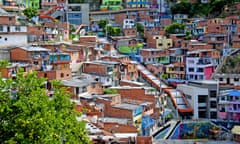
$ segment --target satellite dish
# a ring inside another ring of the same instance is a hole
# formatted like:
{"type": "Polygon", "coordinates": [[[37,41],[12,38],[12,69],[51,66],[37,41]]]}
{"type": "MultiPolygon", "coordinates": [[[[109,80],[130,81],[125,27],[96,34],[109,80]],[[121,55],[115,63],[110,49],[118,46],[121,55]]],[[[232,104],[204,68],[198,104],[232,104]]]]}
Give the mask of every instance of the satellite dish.
{"type": "Polygon", "coordinates": [[[81,29],[79,33],[81,35],[79,36],[84,36],[86,34],[86,30],[85,29],[81,29]]]}

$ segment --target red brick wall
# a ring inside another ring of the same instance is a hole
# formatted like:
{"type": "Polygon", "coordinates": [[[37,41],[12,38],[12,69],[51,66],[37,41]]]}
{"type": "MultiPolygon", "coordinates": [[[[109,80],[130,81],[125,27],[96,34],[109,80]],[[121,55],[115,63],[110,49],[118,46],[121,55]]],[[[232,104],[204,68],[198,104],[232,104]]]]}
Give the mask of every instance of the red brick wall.
{"type": "Polygon", "coordinates": [[[137,35],[137,31],[136,28],[131,28],[133,29],[127,28],[129,29],[124,29],[123,31],[125,36],[136,36],[137,35]]]}
{"type": "Polygon", "coordinates": [[[114,108],[110,105],[111,101],[106,101],[102,99],[97,99],[97,103],[100,103],[105,104],[104,112],[104,116],[111,117],[125,118],[129,118],[132,119],[133,115],[132,116],[132,111],[123,109],[115,108],[114,108]]]}
{"type": "Polygon", "coordinates": [[[102,95],[100,94],[103,94],[103,88],[101,83],[92,83],[92,84],[88,86],[88,93],[92,94],[91,93],[102,95]],[[93,86],[94,84],[94,88],[93,86]]]}
{"type": "Polygon", "coordinates": [[[123,20],[126,19],[126,14],[125,13],[123,14],[116,14],[114,18],[115,22],[118,24],[123,25],[123,20]]]}
{"type": "Polygon", "coordinates": [[[136,100],[148,102],[153,102],[154,104],[155,98],[154,100],[154,95],[145,95],[145,89],[136,88],[126,89],[122,88],[124,89],[117,89],[119,94],[123,97],[121,98],[126,98],[136,100]]]}
{"type": "Polygon", "coordinates": [[[83,66],[83,72],[86,73],[96,73],[104,75],[106,74],[106,67],[107,66],[98,64],[90,63],[84,63],[83,66]]]}
{"type": "Polygon", "coordinates": [[[16,61],[21,60],[19,61],[24,60],[22,61],[26,60],[30,60],[31,59],[27,58],[27,52],[19,48],[13,48],[15,49],[11,49],[10,54],[10,60],[12,61],[16,61]]]}
{"type": "Polygon", "coordinates": [[[45,76],[50,80],[56,79],[58,80],[62,80],[71,79],[72,77],[72,73],[70,69],[68,70],[61,70],[45,71],[38,71],[37,76],[40,77],[45,77],[45,76]]]}
{"type": "Polygon", "coordinates": [[[164,72],[163,70],[163,66],[158,65],[158,66],[150,64],[149,64],[145,67],[147,67],[147,69],[155,75],[158,76],[158,74],[164,72]]]}
{"type": "Polygon", "coordinates": [[[11,16],[11,18],[8,16],[0,16],[0,24],[14,25],[16,22],[15,16],[11,16]]]}
{"type": "Polygon", "coordinates": [[[147,39],[147,47],[152,48],[156,48],[156,39],[153,39],[153,35],[151,38],[150,35],[147,39]]]}
{"type": "Polygon", "coordinates": [[[28,34],[33,35],[43,35],[44,34],[43,27],[41,26],[28,26],[27,29],[28,34]]]}

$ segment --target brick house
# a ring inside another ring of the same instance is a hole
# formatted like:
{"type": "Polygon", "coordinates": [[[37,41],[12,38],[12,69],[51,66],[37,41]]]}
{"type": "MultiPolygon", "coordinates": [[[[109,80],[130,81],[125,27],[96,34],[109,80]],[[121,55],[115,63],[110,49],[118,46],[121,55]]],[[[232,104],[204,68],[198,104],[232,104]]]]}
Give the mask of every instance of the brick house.
{"type": "Polygon", "coordinates": [[[48,38],[45,32],[44,27],[40,26],[29,26],[27,27],[28,35],[28,42],[32,42],[41,41],[48,40],[48,38]]]}
{"type": "Polygon", "coordinates": [[[41,47],[35,46],[25,46],[21,47],[16,47],[10,50],[10,60],[13,62],[24,62],[32,65],[33,69],[36,70],[42,70],[42,66],[49,61],[49,54],[50,50],[41,47]]]}
{"type": "Polygon", "coordinates": [[[99,82],[92,78],[91,76],[82,75],[77,78],[75,78],[68,80],[62,80],[62,84],[66,87],[67,87],[69,92],[72,93],[72,100],[79,103],[79,102],[83,103],[85,102],[87,103],[92,101],[84,101],[84,97],[85,97],[89,95],[99,95],[103,94],[103,90],[102,83],[99,82]]]}
{"type": "Polygon", "coordinates": [[[158,113],[160,113],[164,111],[164,108],[166,104],[166,97],[163,95],[158,94],[160,93],[155,93],[151,91],[151,88],[145,87],[132,87],[127,86],[123,87],[115,87],[113,88],[117,89],[118,93],[121,95],[122,99],[132,100],[146,102],[150,102],[151,104],[150,108],[154,108],[154,109],[151,114],[160,112],[158,113]],[[161,104],[159,108],[160,109],[156,109],[156,108],[155,104],[159,102],[160,105],[161,104]]]}
{"type": "Polygon", "coordinates": [[[65,40],[69,40],[69,23],[65,22],[45,22],[43,26],[43,28],[44,28],[48,39],[52,39],[65,40]]]}
{"type": "Polygon", "coordinates": [[[136,63],[132,61],[131,62],[129,56],[123,55],[113,55],[111,56],[105,56],[100,59],[104,60],[113,61],[119,62],[119,71],[118,69],[120,79],[123,80],[129,80],[136,81],[138,78],[137,63],[136,63]]]}
{"type": "Polygon", "coordinates": [[[165,49],[167,50],[153,49],[141,49],[140,52],[140,56],[141,54],[140,59],[142,60],[140,60],[141,62],[146,64],[153,63],[157,63],[166,64],[170,63],[170,55],[169,50],[165,49]]]}
{"type": "Polygon", "coordinates": [[[213,48],[218,48],[222,49],[228,47],[229,43],[229,39],[227,34],[215,34],[211,33],[213,34],[207,34],[203,36],[203,42],[213,45],[213,48]]]}
{"type": "Polygon", "coordinates": [[[10,66],[5,66],[7,67],[0,68],[0,73],[2,77],[7,78],[11,78],[15,76],[16,76],[17,73],[19,68],[23,68],[22,69],[24,73],[31,72],[32,70],[32,66],[29,64],[27,64],[13,63],[12,62],[10,66]]]}
{"type": "Polygon", "coordinates": [[[12,62],[22,62],[27,63],[32,65],[32,69],[38,71],[37,75],[40,77],[45,77],[49,79],[49,80],[56,79],[60,80],[67,79],[71,79],[72,75],[70,67],[70,58],[69,54],[65,53],[57,52],[50,52],[51,50],[42,47],[34,46],[28,46],[24,47],[18,47],[11,49],[10,54],[10,58],[12,62]]]}
{"type": "Polygon", "coordinates": [[[22,24],[17,24],[16,20],[16,16],[12,14],[10,14],[3,10],[1,10],[0,17],[0,44],[1,42],[0,48],[5,48],[5,49],[9,47],[19,46],[26,45],[27,43],[27,26],[22,24]]]}
{"type": "Polygon", "coordinates": [[[72,77],[72,71],[70,67],[70,55],[66,53],[52,52],[48,55],[50,56],[49,61],[50,66],[45,68],[44,66],[43,69],[43,70],[38,72],[38,76],[43,77],[45,77],[49,79],[49,80],[56,79],[60,80],[71,79],[72,77]]]}
{"type": "Polygon", "coordinates": [[[99,82],[102,82],[104,86],[117,85],[119,82],[119,62],[109,61],[93,61],[91,62],[84,62],[83,65],[82,69],[84,73],[87,73],[92,75],[98,77],[99,82]]]}
{"type": "Polygon", "coordinates": [[[121,96],[118,94],[114,94],[116,95],[107,95],[99,96],[96,101],[97,103],[101,103],[104,104],[104,116],[110,117],[123,118],[127,118],[131,120],[133,126],[137,127],[139,133],[140,132],[141,134],[141,126],[142,110],[142,106],[138,104],[139,105],[134,104],[126,103],[121,102],[121,96]]]}
{"type": "Polygon", "coordinates": [[[135,28],[127,28],[123,29],[124,36],[132,36],[136,37],[137,35],[137,29],[135,28]]]}
{"type": "Polygon", "coordinates": [[[155,38],[157,35],[158,37],[164,35],[165,33],[164,29],[159,27],[160,28],[156,27],[154,28],[145,28],[144,31],[144,36],[146,37],[147,41],[147,47],[152,48],[156,48],[157,46],[157,40],[155,38]]]}
{"type": "Polygon", "coordinates": [[[183,41],[182,43],[182,46],[180,47],[187,49],[188,51],[192,51],[204,49],[212,49],[213,47],[213,45],[206,43],[196,40],[191,40],[187,41],[183,41]]]}
{"type": "Polygon", "coordinates": [[[182,46],[182,42],[183,42],[186,35],[184,34],[170,34],[169,38],[173,40],[173,47],[178,48],[182,46]]]}

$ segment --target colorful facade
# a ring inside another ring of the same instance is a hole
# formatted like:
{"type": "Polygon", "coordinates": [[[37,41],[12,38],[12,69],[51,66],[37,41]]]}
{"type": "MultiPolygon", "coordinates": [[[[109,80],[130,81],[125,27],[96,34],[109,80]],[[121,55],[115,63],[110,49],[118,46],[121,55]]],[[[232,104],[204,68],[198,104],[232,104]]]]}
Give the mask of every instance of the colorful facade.
{"type": "Polygon", "coordinates": [[[102,5],[100,7],[101,10],[121,10],[122,8],[122,0],[103,0],[102,3],[102,5]]]}
{"type": "Polygon", "coordinates": [[[25,7],[27,8],[31,7],[39,9],[40,7],[40,0],[23,0],[22,3],[24,3],[25,7]]]}
{"type": "Polygon", "coordinates": [[[218,112],[218,117],[225,120],[238,121],[240,120],[240,91],[238,90],[232,90],[228,93],[230,94],[224,95],[222,96],[219,101],[218,112]]]}

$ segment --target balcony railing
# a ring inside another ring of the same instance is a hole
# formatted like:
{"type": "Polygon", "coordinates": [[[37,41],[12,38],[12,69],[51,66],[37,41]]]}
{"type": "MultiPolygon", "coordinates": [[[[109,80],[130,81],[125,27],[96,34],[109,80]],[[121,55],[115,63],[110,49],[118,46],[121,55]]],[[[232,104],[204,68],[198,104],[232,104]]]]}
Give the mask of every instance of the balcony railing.
{"type": "Polygon", "coordinates": [[[240,108],[234,108],[230,107],[228,110],[228,112],[240,113],[240,108]]]}

